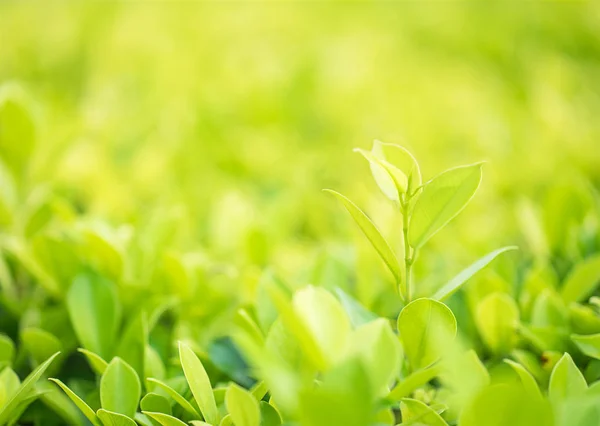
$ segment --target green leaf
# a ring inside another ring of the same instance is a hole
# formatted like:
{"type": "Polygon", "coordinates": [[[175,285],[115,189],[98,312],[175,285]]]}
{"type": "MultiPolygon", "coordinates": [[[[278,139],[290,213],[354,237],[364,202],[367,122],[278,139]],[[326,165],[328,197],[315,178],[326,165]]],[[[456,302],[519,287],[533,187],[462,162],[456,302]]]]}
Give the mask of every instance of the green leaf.
{"type": "Polygon", "coordinates": [[[270,404],[264,401],[259,401],[260,413],[260,420],[261,418],[260,425],[263,426],[279,426],[283,423],[280,415],[276,408],[270,404]]]}
{"type": "Polygon", "coordinates": [[[400,407],[402,415],[403,424],[414,424],[430,426],[447,426],[447,424],[437,412],[419,400],[404,398],[401,402],[400,407]]]}
{"type": "Polygon", "coordinates": [[[499,255],[505,252],[518,249],[518,246],[507,246],[491,252],[479,259],[464,269],[447,283],[435,292],[435,294],[431,297],[436,300],[444,301],[457,291],[462,285],[474,275],[490,263],[499,255]]]}
{"type": "Polygon", "coordinates": [[[462,426],[533,426],[554,426],[552,408],[545,398],[530,398],[520,385],[500,384],[487,387],[481,391],[461,414],[458,424],[462,426]]]}
{"type": "Polygon", "coordinates": [[[398,260],[396,256],[388,243],[370,219],[351,201],[346,197],[336,191],[325,189],[324,191],[328,192],[334,195],[339,199],[355,221],[389,269],[397,283],[401,282],[402,274],[398,260]]]}
{"type": "Polygon", "coordinates": [[[574,334],[570,336],[572,340],[583,353],[591,358],[600,359],[600,332],[599,334],[587,335],[578,335],[574,334]]]}
{"type": "Polygon", "coordinates": [[[320,386],[307,389],[300,395],[300,418],[302,426],[362,426],[371,424],[374,415],[373,408],[374,395],[370,391],[371,387],[367,373],[364,368],[362,361],[354,358],[349,359],[337,365],[331,370],[324,374],[320,386]]]}
{"type": "Polygon", "coordinates": [[[105,359],[110,358],[114,350],[113,343],[118,329],[120,316],[116,291],[113,283],[99,276],[87,273],[76,277],[67,294],[67,306],[72,325],[79,340],[84,347],[105,359]]]}
{"type": "Polygon", "coordinates": [[[18,178],[24,171],[33,153],[36,133],[34,121],[26,102],[24,92],[16,85],[13,84],[0,86],[0,157],[18,178]]]}
{"type": "Polygon", "coordinates": [[[600,254],[597,254],[576,265],[565,280],[561,289],[561,296],[566,303],[582,301],[591,294],[600,282],[600,254]]]}
{"type": "Polygon", "coordinates": [[[569,328],[569,312],[563,301],[555,291],[550,289],[544,289],[536,298],[532,308],[530,322],[533,326],[538,327],[569,328]]]}
{"type": "Polygon", "coordinates": [[[140,407],[142,411],[157,412],[171,415],[172,413],[171,406],[169,400],[165,397],[156,393],[149,393],[144,396],[140,402],[140,407]]]}
{"type": "Polygon", "coordinates": [[[189,346],[180,341],[179,346],[180,361],[186,378],[193,395],[203,416],[205,421],[212,424],[218,423],[218,414],[211,383],[209,378],[201,362],[189,346]]]}
{"type": "Polygon", "coordinates": [[[89,364],[92,369],[96,374],[101,376],[105,371],[109,364],[102,358],[98,355],[92,352],[82,348],[78,348],[78,352],[82,353],[86,358],[89,364]]]}
{"type": "Polygon", "coordinates": [[[584,395],[588,387],[583,375],[577,367],[568,353],[565,353],[554,367],[550,377],[549,390],[548,390],[550,399],[555,402],[562,402],[569,398],[572,398],[584,395]]]}
{"type": "Polygon", "coordinates": [[[421,173],[418,162],[411,152],[402,146],[395,144],[382,142],[376,139],[374,142],[372,151],[380,158],[386,160],[388,163],[393,164],[407,176],[408,180],[408,192],[412,193],[416,192],[422,183],[421,173]]]}
{"type": "Polygon", "coordinates": [[[399,201],[401,196],[407,191],[408,179],[404,173],[396,167],[385,160],[384,154],[380,144],[376,140],[371,151],[366,151],[355,147],[354,151],[359,153],[369,161],[372,174],[378,186],[386,197],[393,201],[399,201]]]}
{"type": "Polygon", "coordinates": [[[0,371],[4,365],[11,365],[14,357],[15,349],[14,344],[11,339],[7,336],[0,333],[0,371]]]}
{"type": "Polygon", "coordinates": [[[345,353],[350,336],[351,328],[349,320],[339,301],[325,289],[308,285],[294,294],[292,302],[293,308],[298,317],[309,331],[316,343],[321,356],[326,361],[326,367],[331,365],[341,358],[345,353]]]}
{"type": "Polygon", "coordinates": [[[425,184],[422,192],[416,202],[412,216],[409,231],[410,244],[416,249],[420,248],[434,235],[463,210],[467,203],[471,200],[480,184],[482,175],[482,163],[459,167],[448,170],[434,178],[425,184]]]}
{"type": "Polygon", "coordinates": [[[138,376],[133,368],[120,358],[115,357],[108,365],[101,378],[100,385],[100,396],[102,408],[106,410],[124,415],[133,418],[135,414],[141,394],[141,385],[138,376]]]}
{"type": "Polygon", "coordinates": [[[536,381],[529,371],[526,370],[524,366],[520,364],[509,359],[505,359],[504,362],[511,366],[518,376],[520,381],[528,395],[533,397],[540,398],[542,397],[539,387],[536,381]]]}
{"type": "Polygon", "coordinates": [[[104,409],[99,409],[97,412],[97,416],[101,421],[104,426],[136,426],[135,421],[128,417],[122,414],[114,412],[104,409]]]}
{"type": "Polygon", "coordinates": [[[163,426],[188,426],[184,422],[170,415],[159,412],[153,412],[143,411],[143,415],[144,414],[148,416],[155,420],[163,426]]]}
{"type": "Polygon", "coordinates": [[[59,386],[77,407],[91,423],[95,426],[102,426],[95,413],[88,404],[84,401],[67,386],[61,381],[57,379],[52,378],[48,380],[53,382],[59,386]]]}
{"type": "Polygon", "coordinates": [[[388,387],[399,372],[400,368],[400,361],[402,357],[402,349],[396,335],[393,332],[388,321],[382,318],[380,318],[358,328],[353,334],[351,344],[350,353],[357,356],[362,359],[373,387],[373,392],[377,394],[383,395],[388,392],[388,387]]]}
{"type": "Polygon", "coordinates": [[[235,384],[231,383],[228,388],[225,397],[225,403],[228,411],[233,421],[236,426],[259,426],[260,422],[260,411],[258,402],[249,392],[235,384]]]}
{"type": "Polygon", "coordinates": [[[34,387],[35,384],[40,378],[59,354],[60,353],[56,353],[48,359],[34,370],[33,372],[29,374],[9,400],[4,405],[0,410],[0,425],[4,425],[9,419],[14,409],[15,411],[21,403],[26,399],[34,387]]]}
{"type": "Polygon", "coordinates": [[[513,299],[508,294],[496,292],[489,295],[479,302],[476,308],[475,317],[477,327],[485,344],[494,353],[499,355],[509,353],[516,343],[517,335],[516,331],[519,324],[519,312],[518,307],[513,299]]]}
{"type": "Polygon", "coordinates": [[[148,338],[148,331],[147,320],[144,312],[140,312],[133,316],[125,329],[125,331],[120,337],[120,342],[117,349],[116,355],[133,367],[139,377],[144,377],[144,364],[146,345],[148,338]]]}
{"type": "Polygon", "coordinates": [[[338,287],[334,290],[339,299],[351,322],[352,326],[358,327],[374,320],[378,318],[378,316],[365,308],[362,304],[338,287]]]}
{"type": "MultiPolygon", "coordinates": [[[[79,425],[83,423],[81,416],[81,411],[74,405],[72,400],[60,389],[54,385],[48,382],[38,382],[36,385],[36,390],[40,392],[39,398],[42,403],[60,417],[66,424],[73,425],[79,425]]],[[[89,422],[85,422],[86,425],[89,422]]]]}
{"type": "Polygon", "coordinates": [[[398,332],[403,345],[404,351],[414,371],[429,366],[439,359],[444,349],[444,342],[448,339],[453,339],[456,334],[457,328],[456,320],[452,312],[446,305],[433,299],[421,298],[410,303],[403,308],[398,318],[398,332]]]}
{"type": "Polygon", "coordinates": [[[417,371],[404,378],[392,389],[387,398],[393,401],[399,401],[403,398],[409,395],[418,388],[426,384],[439,375],[442,370],[439,363],[417,371]]]}
{"type": "Polygon", "coordinates": [[[188,413],[195,417],[200,417],[200,413],[190,404],[188,400],[167,384],[161,381],[154,378],[148,378],[147,381],[155,384],[165,391],[168,395],[188,413]]]}
{"type": "Polygon", "coordinates": [[[21,341],[23,345],[32,357],[36,365],[41,364],[53,354],[62,350],[62,344],[54,335],[44,330],[37,328],[27,328],[21,331],[21,341]]]}

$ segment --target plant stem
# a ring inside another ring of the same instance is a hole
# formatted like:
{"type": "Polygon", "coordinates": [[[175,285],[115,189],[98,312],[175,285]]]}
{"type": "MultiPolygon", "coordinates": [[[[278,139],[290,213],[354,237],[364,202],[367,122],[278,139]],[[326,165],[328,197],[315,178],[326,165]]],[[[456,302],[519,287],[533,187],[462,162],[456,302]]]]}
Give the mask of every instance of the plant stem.
{"type": "Polygon", "coordinates": [[[410,303],[412,299],[412,287],[411,282],[412,266],[414,258],[411,249],[408,238],[409,218],[409,210],[408,206],[410,199],[407,195],[401,203],[401,210],[403,217],[403,230],[404,250],[405,272],[405,290],[406,302],[410,303]]]}

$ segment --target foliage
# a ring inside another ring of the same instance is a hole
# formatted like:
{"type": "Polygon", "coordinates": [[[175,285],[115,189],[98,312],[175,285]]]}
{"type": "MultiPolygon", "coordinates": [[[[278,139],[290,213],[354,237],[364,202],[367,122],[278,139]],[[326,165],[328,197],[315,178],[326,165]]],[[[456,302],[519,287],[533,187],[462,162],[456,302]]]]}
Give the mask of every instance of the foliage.
{"type": "Polygon", "coordinates": [[[499,8],[488,15],[474,5],[457,5],[456,22],[482,21],[458,33],[447,24],[415,20],[420,11],[407,9],[399,29],[390,5],[339,13],[323,4],[321,15],[298,6],[294,18],[313,18],[324,39],[304,33],[296,64],[285,47],[300,41],[287,30],[300,24],[263,6],[225,18],[209,4],[202,18],[181,6],[142,12],[137,5],[74,5],[34,12],[19,4],[0,4],[0,25],[9,31],[26,15],[39,24],[52,17],[57,29],[34,25],[0,47],[0,80],[19,79],[0,85],[0,425],[161,425],[248,426],[517,425],[588,426],[600,424],[600,202],[595,145],[600,128],[585,112],[598,106],[593,91],[599,52],[591,29],[598,15],[570,9],[534,21],[499,8]],[[557,43],[526,45],[536,61],[491,40],[497,18],[508,25],[501,33],[550,32],[557,43]],[[237,51],[223,34],[249,25],[235,16],[275,22],[263,30],[270,47],[292,64],[282,76],[258,36],[248,34],[237,51]],[[378,141],[352,155],[346,144],[395,125],[398,116],[414,147],[378,141]],[[181,41],[202,31],[211,44],[198,44],[195,58],[181,41]],[[436,50],[451,52],[457,48],[472,60],[460,65],[436,50]],[[431,175],[428,170],[450,166],[458,157],[472,163],[431,175]],[[206,58],[228,58],[236,71],[234,79],[225,63],[213,63],[206,58]],[[152,35],[139,40],[129,29],[132,24],[152,35]],[[368,80],[378,80],[390,90],[380,94],[368,80]],[[416,104],[395,104],[398,91],[416,104]],[[488,77],[476,83],[465,67],[488,77]],[[144,56],[158,49],[164,64],[144,56]],[[238,79],[241,62],[251,84],[238,79]],[[49,42],[63,47],[41,54],[49,42]],[[417,62],[395,59],[398,50],[417,62]],[[367,165],[374,182],[364,183],[367,165]],[[365,32],[357,45],[354,31],[365,32]]]}

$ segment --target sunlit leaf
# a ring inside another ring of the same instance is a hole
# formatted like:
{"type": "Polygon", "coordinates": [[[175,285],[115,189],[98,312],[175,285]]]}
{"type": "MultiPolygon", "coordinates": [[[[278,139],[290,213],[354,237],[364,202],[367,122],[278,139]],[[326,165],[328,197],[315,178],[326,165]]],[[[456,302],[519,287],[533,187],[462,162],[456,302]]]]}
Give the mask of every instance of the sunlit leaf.
{"type": "Polygon", "coordinates": [[[210,380],[201,362],[191,348],[184,343],[180,342],[179,347],[180,360],[186,378],[193,395],[204,418],[209,423],[216,424],[218,421],[218,414],[210,380]]]}
{"type": "Polygon", "coordinates": [[[260,422],[260,411],[258,402],[249,392],[235,384],[231,384],[227,390],[225,398],[225,403],[228,411],[233,421],[236,426],[259,426],[260,422]]]}
{"type": "Polygon", "coordinates": [[[122,359],[115,357],[108,365],[101,378],[100,385],[100,397],[102,406],[105,410],[121,414],[133,418],[136,411],[141,394],[141,386],[140,381],[134,369],[122,359]]]}
{"type": "Polygon", "coordinates": [[[422,246],[451,220],[461,212],[474,195],[481,181],[482,173],[482,163],[459,167],[451,169],[437,176],[425,184],[423,190],[415,204],[409,231],[409,238],[411,246],[418,248],[422,246]]]}
{"type": "Polygon", "coordinates": [[[351,201],[340,193],[327,189],[325,191],[335,195],[343,204],[372,245],[389,269],[397,282],[401,282],[402,273],[396,256],[388,243],[370,219],[351,201]]]}

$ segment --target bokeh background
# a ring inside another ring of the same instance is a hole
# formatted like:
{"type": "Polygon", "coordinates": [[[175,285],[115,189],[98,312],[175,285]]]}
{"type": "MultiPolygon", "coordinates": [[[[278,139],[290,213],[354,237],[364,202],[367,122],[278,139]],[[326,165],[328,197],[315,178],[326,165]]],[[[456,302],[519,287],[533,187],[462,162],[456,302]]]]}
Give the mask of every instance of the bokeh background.
{"type": "Polygon", "coordinates": [[[505,258],[527,263],[537,255],[564,250],[571,220],[583,223],[598,213],[595,191],[600,185],[600,9],[591,2],[448,2],[338,2],[44,2],[4,2],[0,2],[0,82],[19,82],[34,106],[39,127],[27,177],[30,187],[67,201],[80,214],[118,233],[131,226],[141,237],[160,223],[165,237],[152,242],[179,252],[193,252],[225,266],[239,268],[257,277],[267,266],[293,285],[316,284],[347,287],[367,306],[379,312],[388,310],[390,281],[379,261],[345,212],[322,188],[338,189],[367,211],[395,244],[401,218],[375,187],[365,160],[351,150],[355,147],[369,148],[373,139],[405,145],[418,157],[426,180],[448,167],[485,160],[484,181],[477,196],[462,215],[430,242],[415,273],[420,287],[437,286],[479,256],[505,244],[518,244],[522,250],[505,258]]]}

